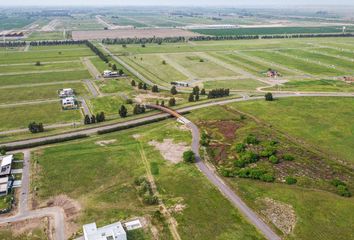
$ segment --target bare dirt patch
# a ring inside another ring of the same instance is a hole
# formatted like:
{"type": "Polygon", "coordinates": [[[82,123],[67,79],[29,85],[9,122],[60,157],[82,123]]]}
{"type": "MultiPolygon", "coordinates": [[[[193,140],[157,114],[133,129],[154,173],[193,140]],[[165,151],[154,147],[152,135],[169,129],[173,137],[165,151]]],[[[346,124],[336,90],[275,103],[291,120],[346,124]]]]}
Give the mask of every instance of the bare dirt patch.
{"type": "Polygon", "coordinates": [[[293,230],[296,224],[296,214],[291,205],[276,201],[270,198],[263,198],[265,199],[258,200],[256,201],[260,201],[265,206],[263,210],[261,212],[280,230],[284,233],[286,234],[290,234],[293,230]]]}
{"type": "Polygon", "coordinates": [[[72,199],[65,195],[59,195],[57,196],[52,198],[47,201],[46,205],[47,207],[51,207],[55,206],[60,207],[64,210],[65,215],[66,231],[66,236],[70,236],[76,232],[80,227],[75,221],[79,215],[81,210],[81,205],[76,201],[72,199]]]}
{"type": "Polygon", "coordinates": [[[151,141],[150,140],[149,145],[153,146],[158,150],[159,150],[161,154],[164,158],[165,159],[175,164],[181,162],[183,159],[183,153],[188,150],[190,149],[187,145],[186,143],[173,143],[173,139],[164,139],[163,142],[151,141]]]}
{"type": "Polygon", "coordinates": [[[72,31],[72,38],[75,40],[98,40],[108,38],[118,38],[122,39],[127,38],[149,38],[158,37],[162,38],[167,37],[188,37],[199,36],[202,34],[199,34],[181,29],[162,29],[164,28],[156,29],[153,28],[149,29],[127,29],[105,30],[101,30],[79,31],[72,31]]]}
{"type": "Polygon", "coordinates": [[[52,230],[50,230],[50,220],[48,217],[38,218],[24,220],[11,223],[4,224],[0,226],[0,230],[4,230],[11,231],[15,237],[20,235],[23,236],[23,235],[27,236],[31,236],[33,233],[32,231],[36,229],[41,229],[45,232],[49,239],[51,239],[51,234],[52,230]]]}
{"type": "Polygon", "coordinates": [[[112,140],[104,140],[95,142],[95,144],[96,144],[103,147],[116,142],[118,140],[114,139],[110,139],[112,140]]]}

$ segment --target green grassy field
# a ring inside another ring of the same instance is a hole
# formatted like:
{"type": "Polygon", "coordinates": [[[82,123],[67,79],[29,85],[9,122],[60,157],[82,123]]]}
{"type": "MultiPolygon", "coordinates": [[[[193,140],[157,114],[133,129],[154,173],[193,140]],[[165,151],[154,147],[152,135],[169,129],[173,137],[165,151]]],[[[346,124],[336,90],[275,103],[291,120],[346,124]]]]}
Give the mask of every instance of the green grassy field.
{"type": "Polygon", "coordinates": [[[91,76],[87,70],[80,70],[78,71],[69,71],[55,72],[55,71],[47,73],[38,73],[26,74],[8,75],[0,76],[0,86],[15,85],[39,83],[60,82],[74,80],[90,79],[92,77],[91,76]]]}
{"type": "MultiPolygon", "coordinates": [[[[315,33],[313,34],[320,33],[342,33],[342,26],[327,26],[325,27],[278,27],[256,28],[246,28],[224,29],[197,29],[193,31],[201,34],[219,36],[229,36],[250,35],[264,35],[287,34],[300,34],[315,33]]],[[[350,28],[347,30],[350,32],[354,31],[354,29],[350,28]]]]}
{"type": "Polygon", "coordinates": [[[131,93],[135,91],[131,85],[131,80],[128,78],[121,78],[117,80],[111,79],[113,80],[97,81],[96,83],[98,86],[101,92],[106,93],[124,93],[129,95],[131,93]]]}
{"type": "Polygon", "coordinates": [[[248,112],[269,123],[275,127],[290,135],[303,140],[315,148],[322,150],[334,157],[348,162],[352,164],[354,157],[354,143],[353,126],[352,122],[354,110],[353,98],[330,98],[322,97],[316,98],[306,97],[304,98],[292,98],[280,99],[273,102],[260,101],[256,101],[232,104],[232,106],[243,111],[248,112]]]}
{"type": "Polygon", "coordinates": [[[21,102],[28,101],[40,100],[55,99],[59,100],[57,92],[59,89],[68,88],[73,88],[78,96],[87,95],[89,94],[85,87],[82,83],[69,83],[65,84],[46,85],[42,86],[27,87],[6,88],[0,89],[0,100],[1,104],[21,102]]]}
{"type": "Polygon", "coordinates": [[[316,92],[314,91],[321,92],[353,92],[354,90],[354,85],[337,80],[328,80],[322,79],[324,80],[307,80],[301,81],[301,80],[284,83],[283,85],[270,88],[266,89],[280,91],[278,90],[287,91],[311,91],[316,92]]]}
{"type": "Polygon", "coordinates": [[[62,31],[57,31],[53,32],[34,32],[31,34],[29,36],[26,40],[28,41],[32,41],[49,40],[65,40],[65,36],[64,36],[62,31]]]}
{"type": "Polygon", "coordinates": [[[4,240],[32,240],[47,239],[47,237],[46,230],[43,228],[35,228],[30,231],[26,231],[25,233],[18,235],[13,234],[11,231],[12,230],[0,230],[0,238],[4,240]]]}
{"type": "Polygon", "coordinates": [[[36,67],[35,63],[26,64],[20,65],[16,64],[10,65],[0,65],[0,72],[3,73],[25,73],[29,71],[45,71],[54,70],[52,71],[61,70],[66,70],[64,69],[70,70],[70,69],[74,70],[78,70],[83,69],[83,64],[79,61],[63,61],[65,62],[47,63],[41,63],[41,65],[36,67]]]}
{"type": "Polygon", "coordinates": [[[211,81],[203,82],[203,84],[204,88],[208,89],[223,88],[228,88],[234,90],[256,90],[257,87],[267,86],[266,84],[256,80],[250,79],[238,79],[234,80],[225,80],[211,81]]]}
{"type": "Polygon", "coordinates": [[[0,130],[3,131],[11,129],[26,128],[30,122],[34,121],[38,122],[42,122],[45,126],[46,124],[63,123],[69,123],[79,121],[81,120],[81,115],[79,110],[71,110],[63,111],[60,104],[58,99],[58,103],[44,103],[33,105],[29,105],[13,106],[6,108],[1,108],[2,115],[7,117],[0,119],[0,130]]]}
{"type": "MultiPolygon", "coordinates": [[[[165,121],[165,122],[125,131],[92,138],[79,142],[74,142],[38,151],[34,156],[34,161],[38,162],[40,171],[32,186],[38,186],[38,196],[41,201],[45,200],[54,195],[65,194],[81,203],[83,210],[78,221],[80,224],[95,221],[100,225],[136,216],[151,215],[158,208],[142,205],[133,184],[135,178],[145,174],[144,162],[139,152],[144,152],[148,162],[156,162],[160,173],[154,177],[161,197],[168,208],[180,201],[187,207],[181,212],[173,214],[177,221],[179,234],[184,239],[263,239],[255,230],[253,226],[249,225],[222,195],[213,187],[207,181],[194,166],[182,163],[174,165],[165,161],[152,146],[148,145],[147,141],[155,140],[160,141],[165,138],[172,138],[176,142],[190,142],[190,135],[188,131],[182,131],[178,129],[177,124],[173,121],[165,121]],[[116,141],[103,147],[96,144],[97,141],[108,140],[116,139],[116,141]],[[140,134],[139,141],[135,140],[131,135],[140,134]],[[77,168],[81,169],[78,175],[77,168]]],[[[171,239],[170,235],[159,235],[163,239],[171,239]]]]}
{"type": "Polygon", "coordinates": [[[118,111],[121,106],[121,105],[125,105],[127,107],[129,114],[133,114],[132,113],[133,106],[129,104],[126,104],[124,99],[122,97],[118,96],[104,96],[106,97],[95,98],[90,100],[91,106],[92,111],[95,113],[103,112],[107,115],[118,115],[118,111]]]}

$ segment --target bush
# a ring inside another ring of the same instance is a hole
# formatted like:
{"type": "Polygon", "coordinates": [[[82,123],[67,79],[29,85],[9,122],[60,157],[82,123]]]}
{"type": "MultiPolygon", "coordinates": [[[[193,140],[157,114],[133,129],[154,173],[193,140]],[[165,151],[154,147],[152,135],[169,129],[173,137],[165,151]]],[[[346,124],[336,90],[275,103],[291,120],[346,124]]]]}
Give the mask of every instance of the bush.
{"type": "Polygon", "coordinates": [[[349,191],[346,186],[342,185],[338,185],[337,187],[337,191],[340,196],[347,197],[351,197],[351,193],[349,191]]]}
{"type": "Polygon", "coordinates": [[[337,187],[341,185],[344,186],[346,186],[346,184],[340,180],[338,179],[333,179],[333,181],[332,179],[330,183],[334,186],[337,187]]]}
{"type": "Polygon", "coordinates": [[[273,155],[269,157],[269,161],[274,164],[278,164],[279,163],[279,159],[274,155],[273,155]]]}
{"type": "Polygon", "coordinates": [[[188,163],[194,163],[195,161],[195,156],[193,151],[189,150],[187,152],[186,150],[183,154],[183,160],[188,163]]]}
{"type": "Polygon", "coordinates": [[[260,177],[260,181],[261,180],[265,182],[273,182],[275,181],[275,177],[272,175],[274,174],[268,173],[264,174],[260,177]]]}
{"type": "Polygon", "coordinates": [[[287,154],[283,156],[283,160],[288,161],[293,161],[295,158],[291,155],[287,154]]]}
{"type": "Polygon", "coordinates": [[[259,142],[257,138],[252,134],[250,134],[245,138],[244,142],[247,144],[258,144],[259,142]]]}
{"type": "Polygon", "coordinates": [[[287,176],[285,180],[287,184],[292,185],[297,183],[297,179],[293,177],[289,176],[288,177],[287,176]]]}
{"type": "Polygon", "coordinates": [[[158,197],[156,195],[152,195],[145,193],[147,194],[144,194],[143,198],[143,202],[146,204],[150,205],[154,205],[158,203],[158,197]]]}
{"type": "Polygon", "coordinates": [[[249,163],[247,162],[242,159],[239,159],[235,161],[234,164],[236,167],[243,168],[249,163]]]}
{"type": "Polygon", "coordinates": [[[203,130],[201,137],[200,144],[205,147],[208,146],[209,146],[210,142],[210,138],[208,134],[204,131],[203,130]]]}
{"type": "Polygon", "coordinates": [[[29,130],[31,133],[35,133],[44,132],[44,128],[42,123],[38,123],[38,124],[35,122],[31,122],[28,126],[29,130]]]}
{"type": "Polygon", "coordinates": [[[269,92],[265,94],[265,100],[268,101],[273,101],[274,100],[273,97],[272,93],[269,92]]]}
{"type": "Polygon", "coordinates": [[[152,162],[150,163],[151,173],[154,175],[158,175],[159,173],[159,167],[157,162],[152,162]]]}
{"type": "Polygon", "coordinates": [[[254,163],[258,161],[259,159],[258,153],[257,155],[256,153],[249,151],[242,153],[240,157],[240,160],[242,160],[246,162],[247,163],[254,163]]]}
{"type": "Polygon", "coordinates": [[[269,146],[265,147],[260,153],[260,156],[263,157],[269,157],[275,154],[276,152],[276,148],[271,146],[269,146]]]}
{"type": "Polygon", "coordinates": [[[245,144],[241,143],[237,143],[239,144],[236,144],[235,149],[237,153],[240,153],[244,152],[246,147],[245,144]]]}

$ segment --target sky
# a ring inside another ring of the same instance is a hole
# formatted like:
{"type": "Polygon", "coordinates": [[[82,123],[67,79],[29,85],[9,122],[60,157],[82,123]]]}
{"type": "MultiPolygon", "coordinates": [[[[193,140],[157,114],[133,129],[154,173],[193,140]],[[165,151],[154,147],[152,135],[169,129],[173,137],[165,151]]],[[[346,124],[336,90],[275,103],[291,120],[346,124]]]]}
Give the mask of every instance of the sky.
{"type": "Polygon", "coordinates": [[[0,0],[0,6],[9,6],[13,5],[18,6],[94,6],[115,5],[119,6],[130,5],[159,5],[182,6],[190,6],[188,5],[197,6],[241,6],[239,5],[248,6],[256,6],[279,5],[279,6],[294,5],[354,5],[354,0],[335,0],[337,1],[329,0],[128,0],[73,0],[28,0],[0,0]]]}

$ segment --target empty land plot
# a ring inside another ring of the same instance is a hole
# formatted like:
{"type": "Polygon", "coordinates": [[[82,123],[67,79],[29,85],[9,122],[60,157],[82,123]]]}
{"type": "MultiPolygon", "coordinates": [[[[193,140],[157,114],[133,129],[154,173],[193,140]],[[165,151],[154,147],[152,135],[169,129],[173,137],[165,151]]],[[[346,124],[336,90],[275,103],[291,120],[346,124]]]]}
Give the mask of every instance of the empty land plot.
{"type": "Polygon", "coordinates": [[[15,85],[19,85],[37,83],[38,83],[61,82],[66,81],[86,79],[90,79],[92,77],[91,76],[87,70],[82,70],[78,71],[68,71],[58,72],[38,73],[24,74],[12,75],[0,76],[0,86],[15,85]]]}
{"type": "Polygon", "coordinates": [[[180,29],[157,29],[151,28],[153,29],[127,29],[107,30],[85,31],[73,31],[72,36],[74,40],[98,40],[108,38],[145,38],[162,37],[160,38],[169,37],[186,37],[199,36],[200,34],[195,33],[187,31],[180,29]]]}
{"type": "Polygon", "coordinates": [[[141,22],[134,20],[134,18],[130,17],[118,16],[120,17],[109,16],[111,17],[106,17],[107,20],[115,25],[122,26],[126,26],[143,27],[147,27],[149,26],[141,22]]]}
{"type": "Polygon", "coordinates": [[[214,78],[219,77],[217,78],[223,77],[238,76],[239,74],[230,70],[227,69],[215,63],[208,60],[209,59],[204,59],[196,54],[190,53],[186,54],[167,54],[168,58],[175,62],[186,69],[188,71],[194,74],[196,77],[201,78],[214,78]]]}
{"type": "Polygon", "coordinates": [[[316,53],[297,49],[298,50],[279,50],[279,52],[283,52],[300,58],[306,60],[308,60],[318,62],[324,64],[328,64],[329,66],[333,66],[333,68],[338,68],[343,71],[353,72],[354,63],[350,61],[335,57],[324,55],[320,53],[316,53]]]}
{"type": "Polygon", "coordinates": [[[324,45],[337,48],[346,50],[350,51],[354,51],[354,44],[348,43],[344,43],[340,41],[336,42],[337,41],[333,41],[329,42],[326,42],[322,45],[324,45]]]}
{"type": "Polygon", "coordinates": [[[160,81],[169,83],[172,81],[179,81],[186,80],[188,77],[184,75],[173,67],[173,65],[168,61],[167,61],[161,56],[153,54],[146,54],[142,55],[135,55],[129,58],[132,62],[133,61],[142,68],[146,71],[155,76],[154,78],[158,79],[160,81]],[[163,61],[165,61],[165,65],[164,63],[163,61]]]}
{"type": "Polygon", "coordinates": [[[87,48],[81,48],[77,49],[73,48],[71,49],[57,49],[53,48],[53,49],[48,48],[45,50],[38,51],[18,52],[0,52],[0,64],[26,63],[34,63],[38,61],[42,62],[63,61],[77,60],[81,57],[88,56],[93,56],[93,52],[87,48]]]}
{"type": "Polygon", "coordinates": [[[0,117],[0,130],[3,131],[11,129],[26,128],[31,121],[41,122],[46,125],[50,124],[65,123],[76,122],[81,120],[81,114],[79,110],[67,110],[65,111],[61,109],[61,105],[58,99],[58,102],[50,103],[43,103],[31,105],[27,105],[6,107],[1,107],[1,115],[7,117],[0,117]]]}
{"type": "Polygon", "coordinates": [[[336,76],[346,74],[342,72],[335,69],[324,66],[318,64],[312,63],[307,62],[306,60],[298,59],[286,56],[280,54],[275,51],[244,51],[243,53],[247,55],[260,58],[266,60],[264,61],[269,61],[291,69],[298,70],[302,71],[309,74],[325,76],[336,76]]]}
{"type": "Polygon", "coordinates": [[[32,41],[47,40],[65,40],[65,36],[62,31],[56,31],[54,32],[34,32],[28,36],[29,37],[25,39],[28,41],[32,41]]]}
{"type": "Polygon", "coordinates": [[[87,95],[88,93],[85,87],[82,83],[68,83],[66,84],[58,84],[52,85],[38,86],[28,87],[30,86],[22,87],[4,88],[0,88],[0,102],[1,104],[21,102],[30,101],[42,100],[53,99],[58,99],[58,95],[57,90],[64,88],[73,88],[77,95],[87,95]]]}
{"type": "Polygon", "coordinates": [[[334,80],[320,79],[322,80],[299,80],[295,81],[287,82],[281,85],[270,88],[266,88],[270,90],[287,91],[296,91],[329,92],[354,92],[354,84],[346,83],[344,81],[334,80]]]}
{"type": "Polygon", "coordinates": [[[135,91],[133,87],[132,88],[130,79],[125,78],[121,78],[117,80],[113,79],[101,81],[96,81],[96,83],[98,86],[101,92],[106,93],[128,93],[133,92],[135,91]]]}
{"type": "Polygon", "coordinates": [[[354,59],[354,52],[353,52],[346,50],[341,49],[325,48],[313,48],[312,51],[315,51],[319,53],[328,54],[340,57],[345,57],[350,59],[354,59]]]}
{"type": "Polygon", "coordinates": [[[234,80],[225,80],[211,81],[203,82],[204,88],[208,89],[223,88],[228,88],[232,90],[257,90],[255,89],[259,87],[268,86],[267,85],[259,81],[251,79],[238,79],[234,80]]]}
{"type": "Polygon", "coordinates": [[[92,112],[96,114],[96,113],[103,112],[107,115],[118,115],[118,111],[121,106],[121,105],[125,105],[128,110],[128,114],[132,114],[132,112],[133,106],[130,104],[126,104],[125,99],[124,99],[120,96],[103,96],[105,97],[94,98],[90,100],[92,112]]]}
{"type": "Polygon", "coordinates": [[[63,62],[56,62],[42,63],[38,66],[35,65],[35,63],[24,64],[20,65],[21,64],[5,65],[0,65],[0,75],[3,73],[22,73],[38,71],[47,71],[66,70],[71,69],[75,70],[79,70],[84,68],[84,67],[80,61],[65,61],[63,62]]]}

